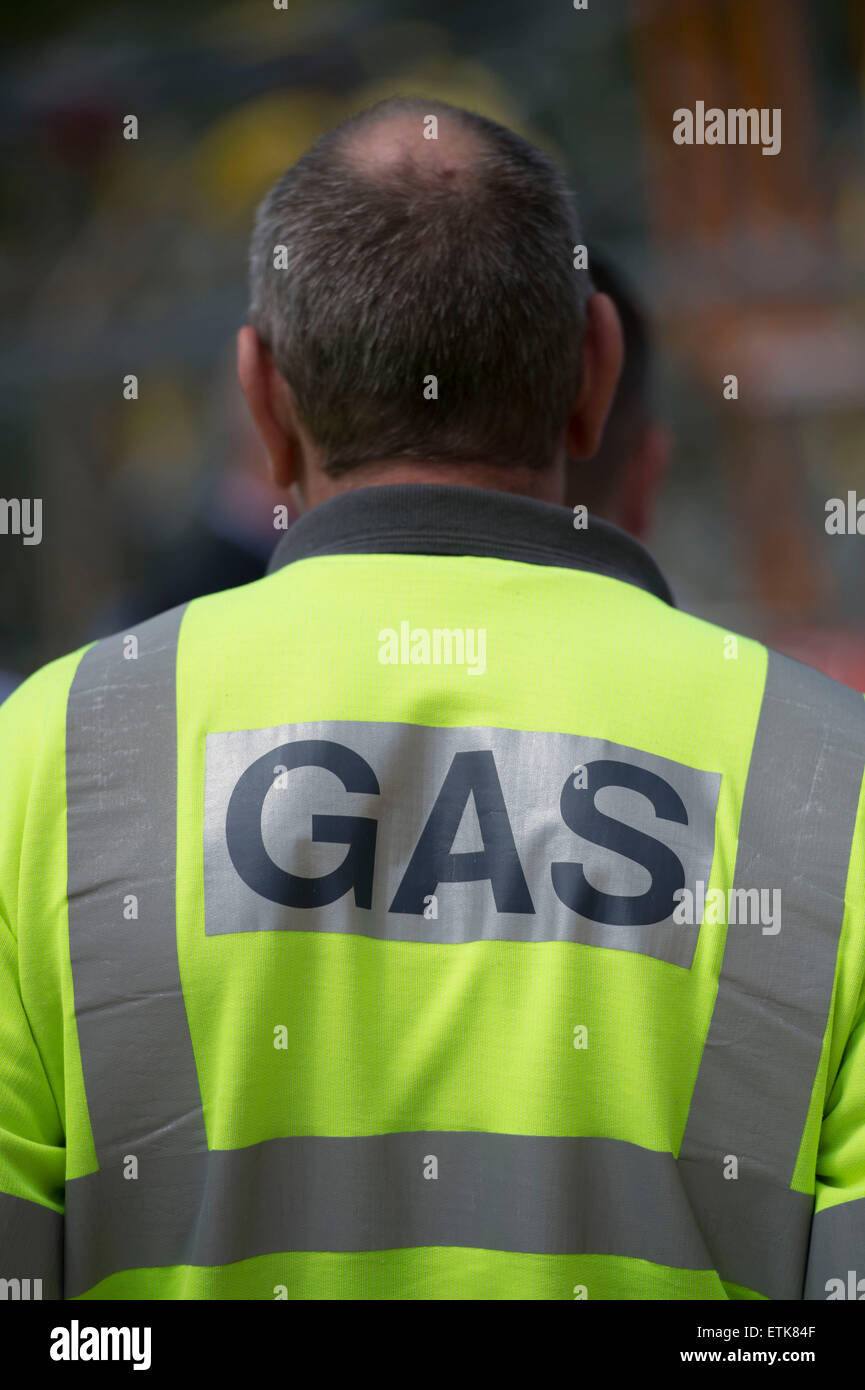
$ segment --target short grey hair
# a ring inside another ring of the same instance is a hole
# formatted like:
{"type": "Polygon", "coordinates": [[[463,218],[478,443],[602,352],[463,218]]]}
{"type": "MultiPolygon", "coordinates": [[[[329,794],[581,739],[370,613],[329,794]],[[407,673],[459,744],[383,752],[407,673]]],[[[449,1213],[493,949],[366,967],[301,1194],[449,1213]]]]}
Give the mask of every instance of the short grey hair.
{"type": "Polygon", "coordinates": [[[326,133],[273,187],[259,207],[250,249],[250,319],[291,390],[301,420],[324,455],[326,472],[335,477],[377,459],[461,460],[543,468],[560,444],[579,385],[586,301],[592,289],[587,272],[574,269],[573,248],[582,240],[574,196],[553,161],[530,143],[493,120],[436,100],[392,97],[326,133]],[[435,180],[410,158],[383,172],[351,157],[351,137],[368,125],[402,113],[417,116],[419,139],[424,116],[433,114],[457,123],[477,147],[463,178],[435,180]],[[425,399],[424,379],[437,378],[437,399],[425,399]],[[274,267],[275,247],[284,247],[285,268],[274,267]]]}

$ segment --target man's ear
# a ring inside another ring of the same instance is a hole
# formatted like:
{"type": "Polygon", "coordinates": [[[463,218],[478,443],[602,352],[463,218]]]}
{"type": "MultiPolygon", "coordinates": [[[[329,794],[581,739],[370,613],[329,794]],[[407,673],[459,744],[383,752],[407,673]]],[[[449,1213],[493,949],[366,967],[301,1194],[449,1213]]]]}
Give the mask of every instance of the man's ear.
{"type": "Polygon", "coordinates": [[[244,324],[237,335],[237,371],[254,423],[267,451],[273,481],[279,487],[288,487],[298,479],[300,468],[300,454],[299,441],[294,428],[294,414],[286,384],[277,370],[270,353],[252,327],[244,324]]]}
{"type": "Polygon", "coordinates": [[[606,294],[596,293],[587,300],[582,362],[582,376],[580,388],[568,425],[566,446],[568,454],[575,458],[590,458],[599,448],[606,419],[612,403],[622,367],[624,355],[623,337],[619,317],[613,300],[606,294]]]}

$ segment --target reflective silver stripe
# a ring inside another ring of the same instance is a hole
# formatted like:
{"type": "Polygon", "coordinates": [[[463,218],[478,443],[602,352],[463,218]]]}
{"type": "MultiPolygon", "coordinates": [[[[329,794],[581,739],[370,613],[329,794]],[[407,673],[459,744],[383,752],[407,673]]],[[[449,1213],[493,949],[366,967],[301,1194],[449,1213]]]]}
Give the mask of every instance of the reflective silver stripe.
{"type": "MultiPolygon", "coordinates": [[[[774,1182],[788,1196],[815,1080],[830,1007],[853,830],[865,765],[865,703],[862,696],[783,656],[770,652],[764,693],[743,802],[734,887],[780,889],[782,927],[777,935],[765,934],[757,927],[728,926],[718,992],[679,1153],[698,1213],[707,1187],[736,1194],[744,1180],[774,1182]],[[737,1156],[739,1179],[723,1179],[725,1156],[737,1156]]],[[[754,1241],[746,1219],[730,1209],[731,1228],[722,1227],[708,1240],[723,1277],[755,1287],[750,1278],[738,1280],[730,1268],[740,1240],[754,1241]]],[[[778,1227],[766,1219],[766,1246],[777,1238],[778,1227]]],[[[802,1275],[805,1253],[803,1248],[795,1266],[802,1275]]]]}
{"type": "Polygon", "coordinates": [[[739,1177],[734,1180],[723,1176],[722,1165],[679,1158],[678,1167],[685,1193],[710,1253],[712,1266],[723,1280],[750,1289],[769,1299],[800,1299],[814,1198],[784,1186],[769,1175],[760,1174],[753,1165],[740,1165],[739,1177]]]}
{"type": "Polygon", "coordinates": [[[316,931],[363,934],[381,939],[452,944],[478,940],[572,941],[643,954],[687,969],[692,963],[699,928],[674,922],[674,888],[709,882],[720,775],[607,741],[577,735],[483,727],[434,727],[396,722],[326,721],[206,735],[204,886],[206,934],[260,931],[316,931]],[[424,914],[424,905],[435,896],[437,912],[424,914]],[[573,785],[576,769],[581,769],[582,790],[573,785]]]}
{"type": "Polygon", "coordinates": [[[805,1300],[828,1300],[831,1291],[836,1297],[840,1294],[837,1287],[827,1290],[829,1280],[842,1280],[846,1298],[865,1299],[865,1197],[825,1208],[814,1215],[804,1296],[805,1300]]]}
{"type": "MultiPolygon", "coordinates": [[[[150,1160],[130,1182],[115,1168],[72,1181],[67,1187],[68,1288],[72,1297],[87,1290],[112,1273],[141,1267],[226,1265],[262,1254],[296,1251],[355,1251],[447,1246],[559,1255],[592,1253],[632,1257],[675,1268],[712,1271],[715,1267],[672,1155],[609,1139],[548,1137],[464,1132],[422,1132],[356,1137],[297,1137],[266,1141],[247,1149],[150,1160]],[[432,1157],[437,1160],[437,1177],[424,1177],[432,1157]]],[[[810,1219],[811,1199],[795,1193],[775,1193],[765,1219],[772,1227],[771,1246],[764,1241],[760,1215],[767,1197],[764,1185],[740,1180],[733,1208],[729,1191],[717,1222],[734,1218],[744,1227],[729,1278],[744,1285],[757,1270],[767,1297],[790,1297],[797,1278],[795,1262],[810,1219]]]]}
{"type": "Polygon", "coordinates": [[[68,877],[69,929],[75,1008],[89,1114],[99,1163],[118,1165],[123,1155],[187,1153],[207,1149],[202,1104],[179,973],[175,916],[176,831],[176,650],[183,611],[182,606],[87,650],[71,685],[67,718],[68,877]],[[137,657],[130,658],[129,635],[137,638],[137,657]],[[137,917],[131,915],[130,895],[137,901],[137,917]]]}
{"type": "Polygon", "coordinates": [[[56,1300],[63,1298],[63,1257],[64,1219],[62,1215],[43,1205],[0,1192],[0,1280],[6,1280],[5,1298],[56,1300]],[[11,1281],[19,1281],[17,1291],[11,1281]]]}

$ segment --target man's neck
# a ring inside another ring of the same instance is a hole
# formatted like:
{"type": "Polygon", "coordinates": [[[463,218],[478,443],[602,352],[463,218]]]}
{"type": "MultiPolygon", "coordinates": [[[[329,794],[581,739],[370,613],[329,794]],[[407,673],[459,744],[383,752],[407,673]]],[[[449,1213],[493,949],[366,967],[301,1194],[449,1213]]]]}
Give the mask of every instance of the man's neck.
{"type": "Polygon", "coordinates": [[[363,465],[338,478],[332,478],[319,470],[307,475],[302,485],[295,486],[295,494],[302,510],[306,511],[339,494],[367,487],[401,484],[432,484],[461,485],[528,496],[540,500],[563,504],[565,499],[565,461],[562,457],[554,463],[542,469],[515,467],[504,468],[493,464],[451,461],[441,463],[400,459],[378,461],[363,465]]]}

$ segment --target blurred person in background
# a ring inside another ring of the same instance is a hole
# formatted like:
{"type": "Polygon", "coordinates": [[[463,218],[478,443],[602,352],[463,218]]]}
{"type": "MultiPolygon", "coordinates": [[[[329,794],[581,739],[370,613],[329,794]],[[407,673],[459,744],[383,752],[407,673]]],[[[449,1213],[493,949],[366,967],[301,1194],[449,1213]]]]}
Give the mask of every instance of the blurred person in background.
{"type": "Polygon", "coordinates": [[[21,677],[11,672],[0,670],[0,703],[21,683],[21,677]]]}
{"type": "Polygon", "coordinates": [[[265,575],[267,562],[279,535],[298,515],[292,494],[276,487],[270,477],[263,448],[251,422],[236,380],[236,368],[233,360],[220,376],[214,391],[220,403],[223,441],[220,453],[207,470],[199,488],[198,504],[182,535],[166,544],[142,582],[122,593],[97,613],[88,635],[94,640],[204,595],[247,584],[265,575]]]}
{"type": "MultiPolygon", "coordinates": [[[[643,541],[651,533],[664,480],[669,468],[673,437],[670,428],[657,417],[653,388],[654,362],[652,325],[634,287],[607,254],[593,247],[589,255],[591,278],[597,290],[612,297],[622,326],[624,345],[623,367],[598,453],[590,460],[570,461],[568,473],[568,506],[580,504],[643,541]]],[[[859,691],[865,691],[865,644],[858,629],[813,628],[776,624],[761,635],[766,644],[859,691]]]]}
{"type": "Polygon", "coordinates": [[[567,506],[585,505],[589,512],[614,523],[642,541],[650,531],[658,496],[670,462],[671,432],[656,418],[652,386],[653,369],[651,329],[644,309],[628,280],[605,253],[590,247],[589,264],[592,282],[598,291],[609,296],[615,304],[622,329],[624,345],[623,366],[600,447],[593,459],[569,462],[567,506]]]}

